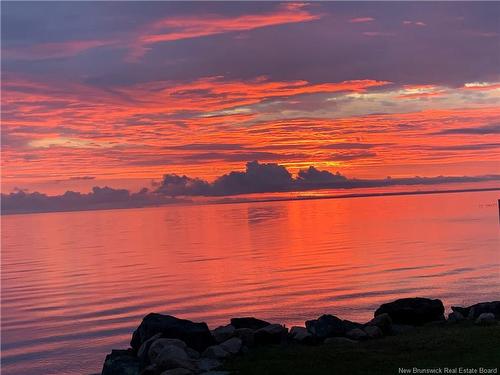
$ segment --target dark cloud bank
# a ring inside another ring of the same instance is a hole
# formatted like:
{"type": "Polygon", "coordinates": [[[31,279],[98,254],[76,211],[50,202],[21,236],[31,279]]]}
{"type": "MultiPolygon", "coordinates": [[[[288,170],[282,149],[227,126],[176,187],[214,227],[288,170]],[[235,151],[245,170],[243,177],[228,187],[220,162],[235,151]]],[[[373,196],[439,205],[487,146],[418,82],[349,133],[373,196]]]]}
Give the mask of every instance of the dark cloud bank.
{"type": "Polygon", "coordinates": [[[51,196],[37,192],[29,193],[22,190],[18,190],[9,194],[1,194],[1,206],[2,214],[21,213],[50,212],[67,211],[76,211],[105,209],[128,208],[152,206],[178,202],[178,200],[154,193],[145,188],[135,194],[125,189],[115,189],[108,187],[94,187],[91,192],[86,194],[72,191],[68,191],[61,195],[51,196]]]}
{"type": "Polygon", "coordinates": [[[85,194],[69,191],[59,196],[48,196],[39,192],[29,193],[20,190],[9,194],[2,194],[2,214],[16,213],[62,211],[141,207],[186,201],[186,197],[218,197],[257,193],[289,192],[325,189],[344,189],[415,185],[434,185],[438,184],[495,181],[500,181],[500,175],[466,176],[448,176],[374,179],[362,179],[348,178],[338,173],[333,173],[318,169],[312,166],[299,172],[295,177],[284,167],[274,163],[261,163],[254,161],[246,164],[246,171],[233,171],[217,178],[212,182],[197,178],[192,178],[184,175],[166,174],[155,190],[151,191],[145,188],[136,194],[124,189],[119,189],[94,187],[92,192],[85,194]]]}

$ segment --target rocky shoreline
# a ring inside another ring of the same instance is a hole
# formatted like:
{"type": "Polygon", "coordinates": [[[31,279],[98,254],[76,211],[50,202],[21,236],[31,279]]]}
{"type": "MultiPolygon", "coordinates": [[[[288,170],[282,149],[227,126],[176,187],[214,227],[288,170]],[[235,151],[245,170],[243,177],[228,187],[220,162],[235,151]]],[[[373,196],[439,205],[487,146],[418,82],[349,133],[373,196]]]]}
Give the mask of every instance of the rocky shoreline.
{"type": "Polygon", "coordinates": [[[441,300],[417,297],[400,299],[381,305],[374,313],[374,318],[365,324],[342,319],[333,315],[323,315],[317,319],[306,321],[304,327],[294,326],[289,329],[283,325],[270,323],[253,317],[231,318],[230,324],[210,330],[205,322],[198,323],[170,316],[153,313],[147,315],[133,334],[129,350],[114,350],[106,356],[101,375],[226,375],[231,373],[221,370],[225,360],[238,355],[244,355],[254,348],[269,345],[286,345],[290,343],[297,343],[301,345],[353,345],[364,340],[375,340],[385,336],[405,334],[418,326],[429,325],[441,326],[450,325],[466,320],[472,321],[478,325],[496,325],[500,319],[500,301],[485,302],[466,307],[451,306],[452,311],[446,319],[444,315],[445,309],[441,300]]]}

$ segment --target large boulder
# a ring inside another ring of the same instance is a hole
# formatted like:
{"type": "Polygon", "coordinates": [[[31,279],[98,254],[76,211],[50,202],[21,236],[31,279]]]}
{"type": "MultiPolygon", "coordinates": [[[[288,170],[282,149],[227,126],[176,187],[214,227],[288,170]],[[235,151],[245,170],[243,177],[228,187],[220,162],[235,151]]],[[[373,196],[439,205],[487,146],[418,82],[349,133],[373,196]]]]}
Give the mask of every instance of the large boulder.
{"type": "Polygon", "coordinates": [[[175,346],[181,349],[185,352],[187,347],[187,345],[182,341],[178,339],[160,338],[151,343],[148,352],[148,358],[151,363],[155,363],[156,359],[165,348],[169,346],[175,346]]]}
{"type": "Polygon", "coordinates": [[[191,348],[187,347],[185,350],[189,357],[193,359],[199,359],[201,356],[199,352],[191,348]]]}
{"type": "Polygon", "coordinates": [[[418,298],[405,298],[381,305],[375,312],[375,317],[385,313],[387,313],[395,324],[416,325],[422,325],[429,322],[444,320],[444,307],[442,301],[438,299],[418,298]]]}
{"type": "Polygon", "coordinates": [[[238,329],[243,328],[248,328],[253,330],[257,330],[265,327],[271,324],[271,323],[252,317],[245,317],[241,318],[232,318],[231,320],[231,324],[234,328],[238,329]]]}
{"type": "Polygon", "coordinates": [[[500,301],[494,301],[490,302],[483,302],[479,303],[466,307],[462,307],[452,306],[451,308],[454,312],[458,312],[468,319],[477,319],[481,314],[486,313],[490,313],[494,314],[496,319],[500,321],[500,301]]]}
{"type": "Polygon", "coordinates": [[[483,313],[475,320],[475,324],[480,325],[488,326],[497,324],[497,322],[493,313],[483,313]]]}
{"type": "Polygon", "coordinates": [[[239,353],[242,347],[243,342],[240,338],[236,337],[233,337],[220,344],[221,347],[225,350],[231,354],[235,354],[239,353]]]}
{"type": "Polygon", "coordinates": [[[215,343],[212,335],[206,323],[197,323],[187,320],[177,318],[173,316],[154,313],[149,313],[142,321],[138,328],[134,331],[130,345],[134,350],[138,351],[141,345],[147,340],[160,332],[162,337],[179,339],[183,341],[190,347],[200,351],[215,343]]]}
{"type": "Polygon", "coordinates": [[[304,344],[309,344],[313,343],[314,339],[314,336],[304,327],[297,326],[293,326],[290,330],[289,334],[292,339],[297,342],[304,344]]]}
{"type": "Polygon", "coordinates": [[[219,343],[223,342],[229,339],[234,336],[236,328],[232,325],[225,325],[227,326],[222,326],[218,327],[212,331],[212,335],[214,336],[216,342],[219,343]]]}
{"type": "Polygon", "coordinates": [[[201,355],[205,358],[209,358],[213,359],[222,360],[230,356],[231,354],[220,345],[215,345],[208,347],[201,355]]]}
{"type": "Polygon", "coordinates": [[[143,342],[139,349],[137,353],[137,357],[138,357],[140,361],[141,367],[142,368],[146,367],[150,362],[148,354],[150,348],[153,343],[161,337],[161,333],[158,333],[147,340],[143,342]]]}
{"type": "Polygon", "coordinates": [[[243,341],[243,345],[250,347],[254,346],[255,338],[255,331],[249,328],[240,328],[235,330],[234,335],[234,336],[239,338],[243,341]]]}
{"type": "Polygon", "coordinates": [[[366,327],[374,326],[379,328],[383,333],[387,335],[391,333],[392,333],[392,320],[388,313],[383,313],[373,318],[372,320],[365,324],[365,328],[366,327]]]}
{"type": "Polygon", "coordinates": [[[192,371],[197,370],[193,360],[189,358],[189,357],[185,350],[178,346],[171,345],[164,348],[152,362],[157,365],[160,370],[165,370],[179,368],[185,368],[192,371]]]}
{"type": "Polygon", "coordinates": [[[271,324],[258,330],[255,333],[254,339],[255,345],[279,344],[285,341],[287,337],[288,333],[288,329],[281,325],[277,324],[271,324]]]}
{"type": "Polygon", "coordinates": [[[366,332],[359,328],[355,328],[346,332],[346,337],[353,340],[364,340],[369,338],[368,334],[366,332]]]}
{"type": "Polygon", "coordinates": [[[461,313],[457,311],[452,311],[448,316],[448,322],[451,323],[457,323],[462,321],[466,319],[465,318],[461,313]]]}
{"type": "Polygon", "coordinates": [[[347,320],[343,320],[337,317],[332,315],[326,314],[318,318],[318,319],[306,321],[305,324],[308,331],[314,336],[320,339],[323,339],[329,337],[335,337],[344,336],[346,332],[356,328],[362,327],[362,325],[358,323],[352,322],[347,320]]]}
{"type": "Polygon", "coordinates": [[[112,352],[106,356],[101,375],[139,375],[140,371],[140,363],[139,359],[135,356],[134,352],[130,350],[112,350],[112,352]]]}
{"type": "Polygon", "coordinates": [[[210,371],[218,368],[222,366],[222,364],[219,360],[212,358],[201,358],[198,362],[198,367],[200,371],[210,371]]]}

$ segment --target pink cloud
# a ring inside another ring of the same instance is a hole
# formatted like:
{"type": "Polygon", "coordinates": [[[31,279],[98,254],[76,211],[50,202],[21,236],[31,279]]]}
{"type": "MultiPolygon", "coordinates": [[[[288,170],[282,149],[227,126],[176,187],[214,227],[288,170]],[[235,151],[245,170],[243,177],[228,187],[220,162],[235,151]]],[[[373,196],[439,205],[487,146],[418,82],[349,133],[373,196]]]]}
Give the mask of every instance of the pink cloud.
{"type": "Polygon", "coordinates": [[[370,17],[360,17],[358,18],[354,18],[349,20],[350,23],[362,23],[371,22],[375,20],[374,18],[370,17]]]}
{"type": "Polygon", "coordinates": [[[428,25],[427,24],[421,21],[414,21],[406,20],[402,22],[405,25],[412,25],[420,27],[424,27],[428,25]]]}
{"type": "Polygon", "coordinates": [[[129,56],[129,61],[134,61],[141,57],[146,53],[148,49],[147,45],[158,43],[209,36],[231,32],[246,31],[267,27],[293,23],[308,22],[320,19],[322,15],[309,13],[305,8],[310,4],[306,3],[283,3],[275,11],[259,14],[248,14],[235,17],[231,17],[214,14],[201,17],[186,16],[178,17],[168,17],[155,22],[144,29],[142,33],[137,39],[129,56]]]}

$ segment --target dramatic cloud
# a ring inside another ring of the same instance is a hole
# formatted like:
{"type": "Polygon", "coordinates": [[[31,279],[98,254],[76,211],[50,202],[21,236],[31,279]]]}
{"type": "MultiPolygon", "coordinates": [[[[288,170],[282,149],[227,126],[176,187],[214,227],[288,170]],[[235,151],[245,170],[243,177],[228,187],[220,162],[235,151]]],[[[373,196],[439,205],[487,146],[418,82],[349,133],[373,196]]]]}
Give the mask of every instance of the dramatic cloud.
{"type": "Polygon", "coordinates": [[[393,186],[416,185],[436,185],[441,184],[500,181],[500,175],[466,176],[451,176],[369,179],[361,179],[349,178],[341,174],[318,169],[313,166],[300,170],[295,177],[283,166],[273,163],[261,163],[254,161],[246,164],[246,171],[233,171],[218,177],[212,182],[177,174],[166,174],[160,182],[155,182],[156,190],[150,191],[145,187],[135,194],[125,189],[115,189],[107,187],[93,187],[92,191],[86,194],[72,191],[67,191],[61,195],[50,196],[37,192],[30,193],[23,189],[15,189],[11,194],[1,194],[2,208],[1,214],[108,209],[145,207],[184,202],[176,197],[215,197],[262,193],[294,192],[327,189],[356,189],[393,186]]]}
{"type": "Polygon", "coordinates": [[[211,187],[209,183],[201,179],[195,178],[191,178],[184,175],[180,176],[175,174],[165,174],[160,184],[160,187],[156,191],[157,193],[169,196],[203,196],[210,195],[211,187]]]}
{"type": "Polygon", "coordinates": [[[86,192],[91,185],[138,188],[167,170],[212,181],[252,160],[284,165],[294,175],[307,165],[354,176],[427,175],[436,173],[473,175],[496,173],[500,159],[490,146],[463,146],[478,143],[498,144],[499,124],[500,78],[498,68],[498,2],[404,3],[396,7],[389,3],[295,2],[54,2],[34,3],[2,1],[2,191],[18,186],[56,194],[69,190],[86,192]],[[95,176],[94,182],[70,179],[75,176],[95,176]],[[428,147],[435,144],[443,149],[428,147]]]}
{"type": "Polygon", "coordinates": [[[285,167],[273,163],[261,164],[256,161],[247,163],[245,172],[237,172],[233,171],[218,178],[213,182],[212,187],[213,194],[218,195],[229,195],[266,192],[275,191],[283,191],[288,189],[293,182],[292,175],[287,171],[285,167]]]}
{"type": "Polygon", "coordinates": [[[296,184],[300,186],[307,187],[317,188],[323,186],[330,186],[333,184],[342,184],[346,182],[347,178],[339,173],[332,174],[331,172],[319,170],[312,166],[307,169],[299,171],[296,180],[296,184]]]}
{"type": "Polygon", "coordinates": [[[272,163],[265,164],[254,161],[246,164],[246,170],[242,172],[234,171],[219,177],[210,183],[200,179],[195,179],[185,176],[179,176],[170,174],[166,175],[156,192],[173,197],[178,196],[226,196],[246,194],[300,191],[322,189],[344,189],[393,186],[402,185],[429,185],[454,183],[494,181],[500,180],[500,175],[472,176],[448,176],[372,179],[350,179],[338,173],[332,173],[328,171],[319,170],[313,166],[299,171],[295,178],[284,166],[272,163]]]}

